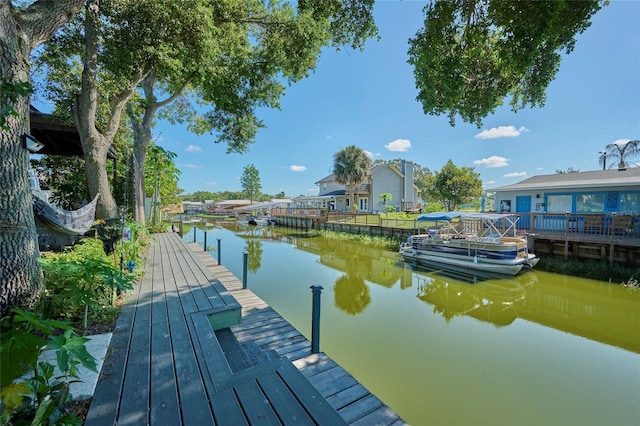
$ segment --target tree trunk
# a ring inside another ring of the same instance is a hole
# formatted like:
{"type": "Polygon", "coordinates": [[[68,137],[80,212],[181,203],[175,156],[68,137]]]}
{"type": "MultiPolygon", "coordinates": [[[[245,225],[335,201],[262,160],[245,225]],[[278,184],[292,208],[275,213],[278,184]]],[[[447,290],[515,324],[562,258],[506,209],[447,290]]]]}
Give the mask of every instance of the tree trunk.
{"type": "MultiPolygon", "coordinates": [[[[0,131],[0,212],[0,316],[6,315],[13,306],[26,306],[37,300],[42,283],[40,268],[38,261],[39,253],[34,217],[32,196],[28,179],[29,155],[22,142],[22,135],[30,133],[29,122],[29,104],[28,97],[22,97],[14,106],[20,117],[8,117],[6,123],[9,129],[0,131]]],[[[0,55],[0,66],[7,81],[13,83],[29,81],[26,58],[20,54],[10,58],[5,55],[0,55]]],[[[0,98],[3,106],[10,104],[7,98],[0,93],[0,98]]]]}
{"type": "Polygon", "coordinates": [[[85,53],[81,92],[75,100],[73,107],[74,120],[81,139],[85,158],[85,168],[89,193],[92,198],[100,193],[96,213],[96,217],[104,219],[118,217],[118,208],[110,188],[106,166],[108,150],[118,130],[124,106],[133,93],[142,76],[133,76],[129,86],[113,97],[104,130],[98,130],[96,123],[98,111],[98,89],[97,85],[98,63],[98,41],[100,37],[97,25],[100,19],[99,14],[99,0],[88,0],[85,18],[85,53]]]}
{"type": "Polygon", "coordinates": [[[89,193],[92,200],[98,194],[100,194],[96,210],[96,217],[106,219],[118,217],[118,208],[110,187],[106,165],[107,159],[107,155],[110,143],[105,141],[103,136],[94,134],[93,137],[89,136],[81,136],[84,152],[85,150],[85,171],[89,193]]]}
{"type": "Polygon", "coordinates": [[[136,136],[134,139],[134,153],[132,165],[133,165],[134,213],[136,221],[143,225],[146,224],[145,205],[146,194],[145,193],[145,181],[144,183],[145,172],[146,147],[139,143],[136,136]]]}
{"type": "MultiPolygon", "coordinates": [[[[139,120],[135,117],[133,112],[129,110],[130,120],[132,125],[134,138],[133,151],[133,160],[132,164],[133,168],[134,210],[135,220],[142,224],[146,224],[145,205],[146,194],[145,187],[145,165],[148,148],[152,138],[151,129],[152,121],[155,114],[156,108],[152,106],[147,106],[143,119],[139,120]]],[[[144,87],[148,79],[144,79],[143,86],[144,87]]]]}
{"type": "MultiPolygon", "coordinates": [[[[0,130],[0,316],[4,316],[15,306],[27,306],[37,300],[42,285],[41,270],[38,262],[39,252],[33,209],[32,195],[28,179],[29,155],[23,144],[23,135],[30,133],[29,110],[29,96],[21,96],[15,102],[10,99],[7,91],[3,86],[0,92],[0,110],[8,107],[17,113],[6,118],[6,129],[0,130]]],[[[19,11],[7,0],[0,0],[0,84],[16,84],[30,81],[29,53],[72,17],[82,6],[83,0],[37,1],[26,9],[19,11]]]]}
{"type": "Polygon", "coordinates": [[[177,90],[169,97],[159,102],[154,93],[154,85],[156,81],[156,75],[151,73],[142,80],[142,87],[145,97],[145,106],[144,114],[141,120],[134,116],[132,111],[129,112],[134,134],[134,159],[133,163],[134,173],[134,208],[136,221],[145,224],[146,220],[145,213],[145,200],[146,196],[145,187],[145,165],[148,149],[152,140],[152,127],[155,116],[158,109],[173,102],[180,95],[190,82],[191,78],[186,79],[183,86],[177,90]]]}

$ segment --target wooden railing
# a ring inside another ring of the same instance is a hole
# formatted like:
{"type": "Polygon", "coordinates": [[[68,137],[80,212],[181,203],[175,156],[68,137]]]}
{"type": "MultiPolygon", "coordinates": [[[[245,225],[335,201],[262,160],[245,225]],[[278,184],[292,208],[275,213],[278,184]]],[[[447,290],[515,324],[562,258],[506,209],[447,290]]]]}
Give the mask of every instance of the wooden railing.
{"type": "Polygon", "coordinates": [[[517,224],[518,229],[522,229],[528,232],[555,232],[611,236],[634,237],[640,237],[640,215],[595,214],[577,214],[567,213],[563,214],[543,213],[531,212],[533,213],[513,213],[521,217],[517,224]]]}
{"type": "MultiPolygon", "coordinates": [[[[531,233],[570,233],[609,236],[629,237],[636,238],[640,237],[640,215],[590,214],[554,213],[544,213],[532,212],[530,213],[511,213],[511,215],[518,215],[519,219],[516,224],[517,229],[531,233]]],[[[413,219],[387,218],[383,215],[363,214],[353,214],[317,208],[275,208],[270,212],[274,216],[282,215],[287,216],[316,217],[324,218],[328,222],[333,222],[407,229],[427,229],[431,224],[413,219]]]]}

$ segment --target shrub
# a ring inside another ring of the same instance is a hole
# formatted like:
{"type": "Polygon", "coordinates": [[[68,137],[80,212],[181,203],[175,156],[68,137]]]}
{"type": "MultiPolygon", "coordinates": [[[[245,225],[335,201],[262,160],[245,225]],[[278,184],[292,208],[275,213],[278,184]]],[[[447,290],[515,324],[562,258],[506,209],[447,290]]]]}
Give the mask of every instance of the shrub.
{"type": "Polygon", "coordinates": [[[39,319],[35,313],[14,308],[13,315],[0,319],[0,424],[18,424],[47,425],[51,424],[82,425],[81,419],[65,411],[65,406],[72,399],[69,390],[69,385],[78,375],[77,366],[81,365],[93,371],[97,371],[95,359],[88,353],[85,344],[88,339],[77,336],[71,326],[65,322],[39,319]],[[48,349],[55,351],[59,375],[54,376],[54,365],[39,360],[41,353],[48,349]]]}
{"type": "Polygon", "coordinates": [[[51,317],[64,319],[70,321],[77,321],[84,317],[84,326],[86,329],[89,309],[102,309],[108,304],[114,305],[117,293],[131,289],[135,276],[125,271],[120,271],[105,254],[100,240],[88,238],[64,253],[44,255],[40,260],[44,273],[45,296],[44,311],[51,317]]]}

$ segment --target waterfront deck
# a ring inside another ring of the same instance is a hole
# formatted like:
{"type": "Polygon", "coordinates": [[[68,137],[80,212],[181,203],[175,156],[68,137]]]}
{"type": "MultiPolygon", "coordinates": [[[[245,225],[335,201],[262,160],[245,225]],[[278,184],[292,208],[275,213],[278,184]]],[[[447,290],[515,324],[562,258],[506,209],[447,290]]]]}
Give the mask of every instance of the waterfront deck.
{"type": "Polygon", "coordinates": [[[154,235],[142,280],[125,304],[117,324],[94,395],[85,425],[146,424],[170,425],[243,424],[336,424],[389,425],[404,424],[402,419],[324,353],[311,354],[311,343],[250,290],[243,289],[240,281],[199,246],[184,243],[176,232],[154,235]]]}

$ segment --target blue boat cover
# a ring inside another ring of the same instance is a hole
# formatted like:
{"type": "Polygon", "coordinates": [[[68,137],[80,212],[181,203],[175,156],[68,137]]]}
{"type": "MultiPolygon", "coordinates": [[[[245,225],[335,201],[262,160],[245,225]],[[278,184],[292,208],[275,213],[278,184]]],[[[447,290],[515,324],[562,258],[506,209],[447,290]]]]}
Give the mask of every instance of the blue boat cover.
{"type": "Polygon", "coordinates": [[[415,220],[422,221],[436,221],[443,220],[450,221],[455,218],[461,217],[468,218],[473,218],[491,220],[495,221],[507,217],[514,217],[519,215],[512,214],[490,213],[459,212],[435,212],[423,214],[418,216],[415,220]]]}
{"type": "Polygon", "coordinates": [[[432,212],[417,216],[416,220],[421,221],[432,221],[445,220],[450,221],[455,218],[462,216],[464,214],[461,212],[432,212]]]}

